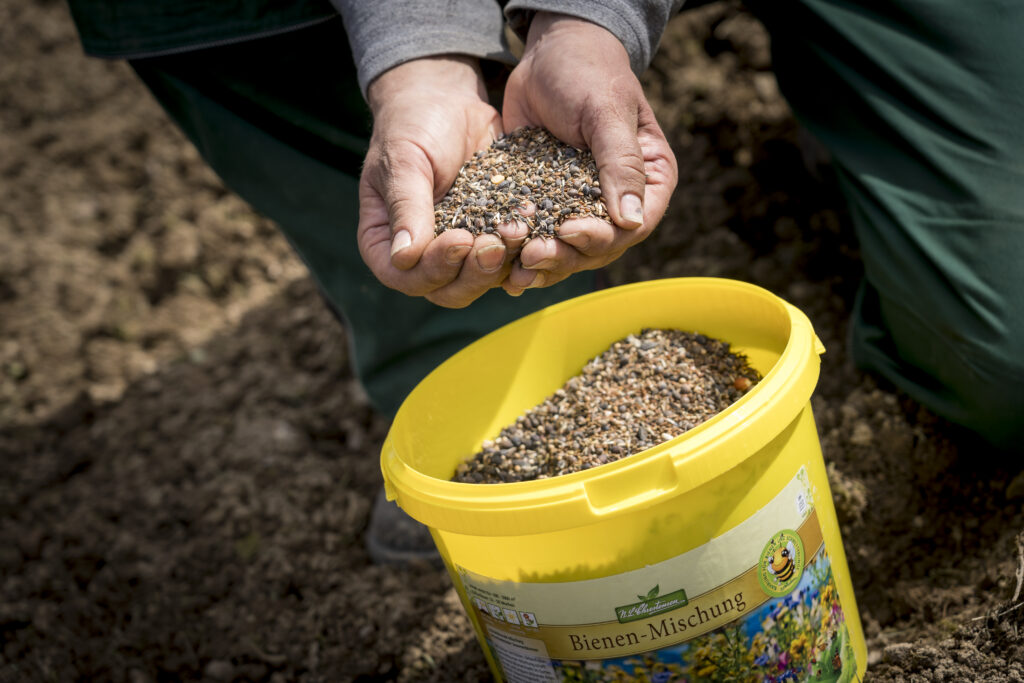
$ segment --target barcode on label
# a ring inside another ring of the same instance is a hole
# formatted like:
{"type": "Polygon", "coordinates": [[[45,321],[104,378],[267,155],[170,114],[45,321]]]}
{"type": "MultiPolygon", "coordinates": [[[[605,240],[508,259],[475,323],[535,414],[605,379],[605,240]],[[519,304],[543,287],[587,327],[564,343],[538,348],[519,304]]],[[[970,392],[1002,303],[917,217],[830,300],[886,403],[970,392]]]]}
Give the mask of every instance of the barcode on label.
{"type": "Polygon", "coordinates": [[[803,492],[799,492],[796,497],[796,505],[798,513],[803,516],[807,513],[808,509],[808,502],[806,494],[803,492]]]}

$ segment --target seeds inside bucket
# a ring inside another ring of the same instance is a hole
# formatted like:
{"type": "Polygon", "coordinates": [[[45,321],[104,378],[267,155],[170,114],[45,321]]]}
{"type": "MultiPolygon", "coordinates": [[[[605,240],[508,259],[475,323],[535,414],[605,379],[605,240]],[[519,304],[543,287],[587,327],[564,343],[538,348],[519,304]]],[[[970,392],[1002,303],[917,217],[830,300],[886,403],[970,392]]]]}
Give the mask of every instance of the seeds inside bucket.
{"type": "Polygon", "coordinates": [[[451,189],[435,206],[435,236],[449,229],[462,228],[474,234],[495,233],[499,224],[520,220],[529,227],[528,238],[553,237],[561,223],[568,219],[589,216],[607,218],[595,162],[590,151],[577,149],[560,141],[543,128],[523,127],[493,142],[488,149],[476,153],[461,169],[451,189]],[[533,216],[523,216],[521,211],[531,204],[537,208],[533,216]]]}
{"type": "Polygon", "coordinates": [[[594,359],[541,404],[527,411],[493,440],[484,442],[480,451],[458,466],[452,481],[468,483],[499,483],[542,479],[584,470],[621,459],[673,438],[715,416],[749,391],[761,378],[744,357],[731,351],[728,343],[699,334],[675,330],[647,329],[618,341],[594,359]]]}

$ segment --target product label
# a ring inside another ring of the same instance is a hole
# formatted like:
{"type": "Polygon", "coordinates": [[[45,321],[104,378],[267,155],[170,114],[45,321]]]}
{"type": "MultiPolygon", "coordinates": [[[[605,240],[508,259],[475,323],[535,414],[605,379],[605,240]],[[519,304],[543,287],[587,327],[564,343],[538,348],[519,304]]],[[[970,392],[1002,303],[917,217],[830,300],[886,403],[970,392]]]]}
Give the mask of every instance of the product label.
{"type": "Polygon", "coordinates": [[[584,581],[553,583],[521,583],[495,580],[458,568],[462,583],[477,612],[492,651],[508,683],[638,681],[657,683],[720,681],[835,683],[856,680],[856,665],[806,471],[801,469],[785,488],[763,508],[733,528],[705,544],[664,562],[621,574],[584,581]]]}

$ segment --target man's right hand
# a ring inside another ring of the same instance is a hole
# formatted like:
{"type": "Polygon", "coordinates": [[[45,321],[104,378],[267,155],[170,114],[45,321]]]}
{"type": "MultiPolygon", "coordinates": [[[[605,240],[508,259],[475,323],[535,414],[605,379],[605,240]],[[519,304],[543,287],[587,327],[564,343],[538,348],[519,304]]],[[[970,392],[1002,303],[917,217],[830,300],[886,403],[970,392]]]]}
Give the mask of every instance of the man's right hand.
{"type": "Polygon", "coordinates": [[[632,70],[626,49],[610,31],[590,22],[567,15],[538,12],[531,22],[523,58],[508,78],[503,107],[505,127],[510,130],[526,125],[545,127],[561,141],[592,151],[600,174],[600,187],[611,222],[592,217],[568,220],[559,227],[556,239],[533,240],[524,247],[503,288],[515,296],[526,288],[550,286],[576,272],[603,267],[648,236],[663,216],[678,179],[676,159],[632,70]]]}
{"type": "Polygon", "coordinates": [[[517,223],[498,227],[501,236],[482,234],[475,237],[467,230],[453,229],[434,237],[434,205],[452,185],[464,161],[502,135],[501,115],[487,102],[483,81],[476,60],[455,55],[416,59],[387,70],[371,83],[367,96],[374,115],[374,129],[360,181],[358,243],[362,258],[382,284],[412,296],[423,296],[437,305],[461,309],[506,278],[513,260],[527,233],[524,225],[517,223]]]}

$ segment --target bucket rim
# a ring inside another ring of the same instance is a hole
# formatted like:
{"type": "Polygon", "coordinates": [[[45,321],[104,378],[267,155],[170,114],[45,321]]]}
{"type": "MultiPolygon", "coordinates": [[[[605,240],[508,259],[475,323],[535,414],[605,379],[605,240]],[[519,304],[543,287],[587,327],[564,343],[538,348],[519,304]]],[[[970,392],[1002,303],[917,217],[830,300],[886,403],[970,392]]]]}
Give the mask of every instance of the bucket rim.
{"type": "MultiPolygon", "coordinates": [[[[819,356],[825,350],[804,312],[762,287],[726,278],[688,277],[645,281],[600,290],[550,306],[497,329],[463,350],[488,343],[494,336],[542,315],[557,315],[561,310],[610,296],[652,294],[661,289],[696,289],[709,287],[759,298],[787,319],[790,327],[785,347],[769,371],[742,398],[704,423],[649,449],[591,469],[539,480],[494,484],[460,483],[427,475],[405,462],[396,448],[394,434],[404,420],[411,419],[402,403],[381,450],[381,466],[388,500],[395,500],[409,515],[428,526],[448,532],[484,536],[507,536],[543,533],[584,526],[650,506],[692,490],[742,463],[790,426],[808,405],[819,375],[819,356]],[[661,482],[642,493],[622,499],[608,493],[616,489],[613,479],[624,476],[661,482]]],[[[415,391],[448,364],[447,360],[419,384],[415,391]]]]}

